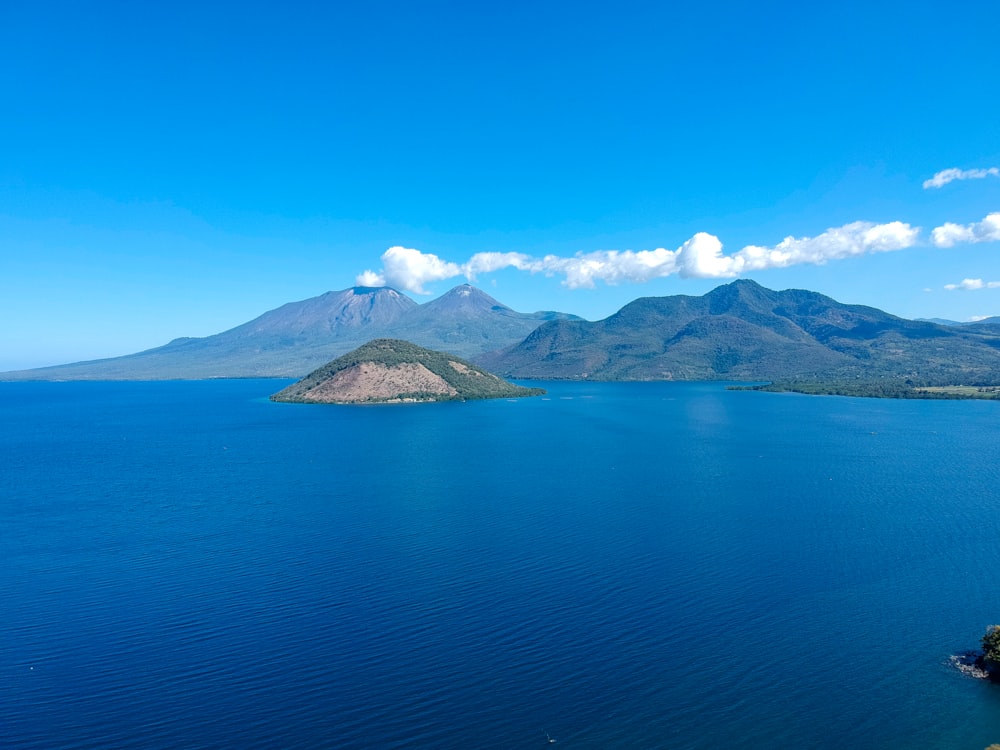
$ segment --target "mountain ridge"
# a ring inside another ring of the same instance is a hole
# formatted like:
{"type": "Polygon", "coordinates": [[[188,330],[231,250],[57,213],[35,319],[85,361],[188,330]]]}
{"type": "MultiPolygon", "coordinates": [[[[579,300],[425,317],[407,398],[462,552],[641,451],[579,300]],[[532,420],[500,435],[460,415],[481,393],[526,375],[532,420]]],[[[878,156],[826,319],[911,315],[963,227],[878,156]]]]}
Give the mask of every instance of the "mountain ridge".
{"type": "Polygon", "coordinates": [[[700,297],[683,296],[638,298],[602,321],[561,321],[542,324],[519,344],[482,356],[476,361],[508,378],[563,378],[602,380],[728,380],[861,378],[884,377],[908,378],[931,384],[1000,379],[1000,332],[951,327],[900,318],[873,307],[843,304],[821,294],[804,290],[773,291],[743,278],[717,288],[700,297]]]}
{"type": "Polygon", "coordinates": [[[400,338],[467,358],[518,342],[538,325],[553,318],[577,317],[557,312],[518,313],[477,289],[464,283],[437,299],[422,305],[391,287],[354,287],[284,304],[223,332],[205,337],[179,337],[160,347],[118,357],[1,373],[0,380],[140,380],[251,377],[298,377],[368,341],[377,338],[400,338]]]}
{"type": "Polygon", "coordinates": [[[930,386],[957,384],[1000,384],[1000,327],[992,320],[956,326],[901,318],[870,306],[845,304],[809,290],[772,290],[744,278],[718,287],[701,296],[638,297],[604,320],[588,321],[559,312],[518,313],[470,284],[460,285],[422,306],[391,288],[356,287],[281,306],[231,330],[203,338],[178,338],[159,348],[122,357],[2,374],[0,380],[212,378],[216,377],[298,377],[374,338],[395,338],[469,359],[506,377],[548,379],[633,380],[772,380],[817,381],[892,378],[930,386]]]}

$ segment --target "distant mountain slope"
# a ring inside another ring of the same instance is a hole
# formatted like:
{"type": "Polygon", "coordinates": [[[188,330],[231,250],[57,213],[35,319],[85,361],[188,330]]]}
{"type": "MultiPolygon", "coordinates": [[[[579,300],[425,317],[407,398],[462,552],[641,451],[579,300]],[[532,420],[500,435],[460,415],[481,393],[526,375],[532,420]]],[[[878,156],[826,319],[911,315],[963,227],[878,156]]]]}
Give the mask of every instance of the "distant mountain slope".
{"type": "Polygon", "coordinates": [[[964,323],[948,319],[938,318],[918,318],[914,320],[921,322],[927,322],[947,326],[959,326],[964,325],[964,323]]]}
{"type": "Polygon", "coordinates": [[[254,337],[262,334],[283,336],[292,335],[304,338],[323,338],[366,327],[388,326],[420,306],[410,298],[390,288],[355,287],[343,291],[331,292],[299,302],[288,303],[230,331],[234,337],[254,337]]]}
{"type": "Polygon", "coordinates": [[[283,305],[233,329],[204,338],[179,338],[161,347],[121,357],[0,374],[0,380],[60,380],[98,379],[121,380],[214,378],[229,377],[298,377],[371,339],[383,337],[406,338],[426,347],[442,349],[467,357],[519,342],[542,322],[557,317],[576,318],[559,313],[518,314],[472,286],[463,285],[424,306],[391,288],[357,287],[283,305]]]}
{"type": "Polygon", "coordinates": [[[1000,379],[1000,336],[899,318],[872,307],[842,304],[820,294],[803,290],[771,291],[750,280],[740,280],[718,288],[701,297],[680,296],[638,299],[603,321],[554,321],[540,326],[520,344],[476,359],[483,365],[506,376],[530,378],[585,378],[601,380],[692,379],[754,379],[907,376],[930,382],[964,382],[1000,379]]]}
{"type": "Polygon", "coordinates": [[[576,316],[552,312],[521,313],[513,310],[474,286],[463,283],[436,299],[421,305],[393,328],[393,336],[415,342],[422,346],[472,356],[501,348],[522,340],[543,322],[554,319],[580,319],[576,316]]]}
{"type": "Polygon", "coordinates": [[[968,322],[959,324],[968,330],[992,334],[1000,334],[1000,316],[994,316],[972,322],[968,322]]]}
{"type": "Polygon", "coordinates": [[[921,321],[935,323],[942,325],[964,327],[975,329],[986,329],[995,330],[1000,329],[1000,316],[994,316],[972,321],[964,321],[964,322],[938,318],[916,319],[921,321]]]}
{"type": "Polygon", "coordinates": [[[545,391],[517,386],[452,355],[427,349],[405,341],[378,338],[332,361],[271,397],[273,401],[303,403],[383,403],[506,398],[539,395],[545,391]]]}

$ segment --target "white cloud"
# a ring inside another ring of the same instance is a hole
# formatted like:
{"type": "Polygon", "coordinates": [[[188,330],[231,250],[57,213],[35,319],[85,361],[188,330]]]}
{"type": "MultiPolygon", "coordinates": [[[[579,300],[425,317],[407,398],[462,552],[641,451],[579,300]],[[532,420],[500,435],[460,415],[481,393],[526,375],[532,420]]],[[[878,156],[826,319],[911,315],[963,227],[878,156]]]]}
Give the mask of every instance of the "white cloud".
{"type": "Polygon", "coordinates": [[[719,238],[710,234],[702,232],[696,234],[677,250],[677,262],[679,275],[686,278],[723,278],[737,276],[742,269],[742,259],[738,255],[731,257],[724,256],[722,252],[723,245],[719,238]]]}
{"type": "Polygon", "coordinates": [[[946,248],[951,247],[958,243],[963,243],[973,241],[974,237],[972,230],[966,227],[952,223],[945,223],[945,224],[932,230],[932,243],[938,247],[946,248]]]}
{"type": "Polygon", "coordinates": [[[807,263],[821,265],[828,261],[874,253],[904,249],[917,244],[920,229],[897,221],[884,224],[875,224],[868,222],[855,222],[836,228],[832,228],[813,238],[800,238],[788,237],[772,248],[748,246],[739,251],[733,258],[741,264],[740,271],[763,270],[807,263]]]}
{"type": "Polygon", "coordinates": [[[989,167],[991,168],[963,170],[956,168],[951,168],[940,171],[931,178],[923,182],[923,189],[940,188],[956,180],[981,179],[991,176],[1000,177],[1000,168],[996,167],[989,167]]]}
{"type": "Polygon", "coordinates": [[[723,246],[718,237],[707,233],[697,233],[674,252],[661,248],[649,251],[606,251],[578,255],[572,258],[545,257],[542,262],[545,271],[565,273],[568,287],[592,287],[597,279],[613,284],[624,281],[639,283],[674,274],[687,278],[731,278],[747,272],[784,267],[806,263],[822,264],[828,261],[872,253],[903,249],[916,244],[920,229],[900,222],[879,225],[863,222],[856,222],[837,228],[833,228],[813,238],[787,238],[774,247],[748,246],[732,255],[723,255],[723,246]]]}
{"type": "Polygon", "coordinates": [[[625,282],[644,283],[652,279],[676,274],[684,278],[732,278],[747,272],[807,263],[822,264],[828,261],[871,253],[903,249],[916,244],[920,229],[900,222],[879,225],[863,222],[856,222],[842,227],[830,229],[814,238],[787,238],[774,247],[748,246],[732,255],[723,255],[723,246],[718,237],[704,232],[698,233],[674,251],[661,248],[643,251],[602,251],[578,254],[570,258],[547,256],[531,269],[566,275],[565,285],[571,288],[593,287],[597,279],[609,284],[625,282]]]}
{"type": "Polygon", "coordinates": [[[366,270],[356,277],[356,285],[363,287],[381,287],[387,285],[384,276],[370,270],[366,270]]]}
{"type": "Polygon", "coordinates": [[[654,250],[638,251],[620,251],[612,250],[583,253],[567,258],[551,255],[543,257],[533,269],[550,275],[561,274],[566,277],[563,283],[570,288],[593,288],[597,279],[611,285],[625,282],[644,283],[652,279],[670,275],[676,272],[676,262],[677,252],[659,248],[654,250]]]}
{"type": "Polygon", "coordinates": [[[481,252],[473,255],[469,261],[462,265],[461,271],[468,279],[475,279],[477,274],[498,271],[510,267],[520,270],[532,271],[536,261],[526,254],[513,252],[502,253],[496,252],[481,252]]]}
{"type": "Polygon", "coordinates": [[[388,249],[381,257],[383,268],[382,274],[367,269],[356,277],[356,284],[366,286],[387,285],[419,294],[427,294],[422,285],[428,282],[463,276],[473,281],[478,274],[497,271],[510,267],[533,272],[541,270],[538,261],[522,253],[481,252],[474,255],[462,265],[442,260],[436,255],[413,249],[396,246],[388,249]]]}
{"type": "Polygon", "coordinates": [[[947,223],[932,230],[932,241],[937,247],[948,248],[960,243],[977,243],[991,241],[1000,241],[1000,211],[988,215],[980,222],[976,222],[966,225],[960,225],[952,223],[947,223]]]}
{"type": "Polygon", "coordinates": [[[400,247],[389,248],[382,256],[383,273],[367,270],[356,278],[359,285],[387,285],[422,294],[424,283],[461,276],[474,280],[478,274],[510,268],[528,272],[565,276],[563,284],[570,288],[593,288],[598,280],[610,285],[622,283],[642,283],[676,274],[684,278],[731,278],[747,272],[805,264],[823,264],[831,260],[902,249],[916,244],[920,229],[901,222],[881,224],[856,222],[830,229],[815,237],[788,237],[773,247],[748,246],[732,255],[723,255],[723,246],[718,237],[704,232],[697,233],[676,250],[661,248],[650,250],[600,250],[567,257],[552,255],[537,258],[521,253],[480,252],[463,264],[444,261],[435,255],[400,247]]]}
{"type": "Polygon", "coordinates": [[[985,282],[981,279],[970,279],[968,278],[957,284],[948,284],[943,287],[950,291],[960,290],[965,291],[977,290],[989,288],[1000,288],[1000,282],[985,282]]]}
{"type": "Polygon", "coordinates": [[[382,254],[383,273],[377,273],[368,269],[357,277],[357,284],[362,285],[375,285],[367,282],[380,282],[385,285],[419,294],[429,294],[424,288],[425,283],[451,278],[463,273],[457,264],[444,261],[434,254],[423,253],[419,250],[393,245],[382,254]]]}

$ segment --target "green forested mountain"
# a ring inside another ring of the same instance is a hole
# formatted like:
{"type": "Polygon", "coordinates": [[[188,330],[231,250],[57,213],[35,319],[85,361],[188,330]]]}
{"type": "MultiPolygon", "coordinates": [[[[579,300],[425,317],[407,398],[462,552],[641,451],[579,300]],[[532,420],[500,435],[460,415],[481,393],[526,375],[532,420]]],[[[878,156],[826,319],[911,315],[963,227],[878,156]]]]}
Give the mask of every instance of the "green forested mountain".
{"type": "Polygon", "coordinates": [[[601,380],[710,379],[757,380],[793,379],[815,381],[850,378],[900,378],[927,385],[1000,381],[1000,333],[983,327],[946,326],[902,319],[871,307],[843,304],[815,292],[801,290],[771,291],[750,280],[740,280],[718,288],[701,297],[681,296],[638,299],[603,321],[553,321],[540,326],[522,342],[503,351],[481,357],[476,360],[502,375],[525,378],[583,378],[601,380]]]}
{"type": "Polygon", "coordinates": [[[272,396],[273,401],[307,403],[381,403],[506,398],[539,395],[543,390],[517,386],[455,356],[417,346],[409,342],[390,339],[378,339],[332,361],[314,371],[301,380],[272,396]]]}

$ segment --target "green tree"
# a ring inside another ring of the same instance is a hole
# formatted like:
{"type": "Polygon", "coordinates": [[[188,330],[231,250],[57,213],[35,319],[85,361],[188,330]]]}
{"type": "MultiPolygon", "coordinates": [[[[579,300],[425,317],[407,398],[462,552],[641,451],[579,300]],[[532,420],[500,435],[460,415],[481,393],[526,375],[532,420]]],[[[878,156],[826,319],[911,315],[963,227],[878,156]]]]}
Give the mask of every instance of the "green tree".
{"type": "Polygon", "coordinates": [[[1000,668],[1000,625],[990,625],[982,638],[983,660],[984,664],[988,667],[995,668],[1000,668]]]}

